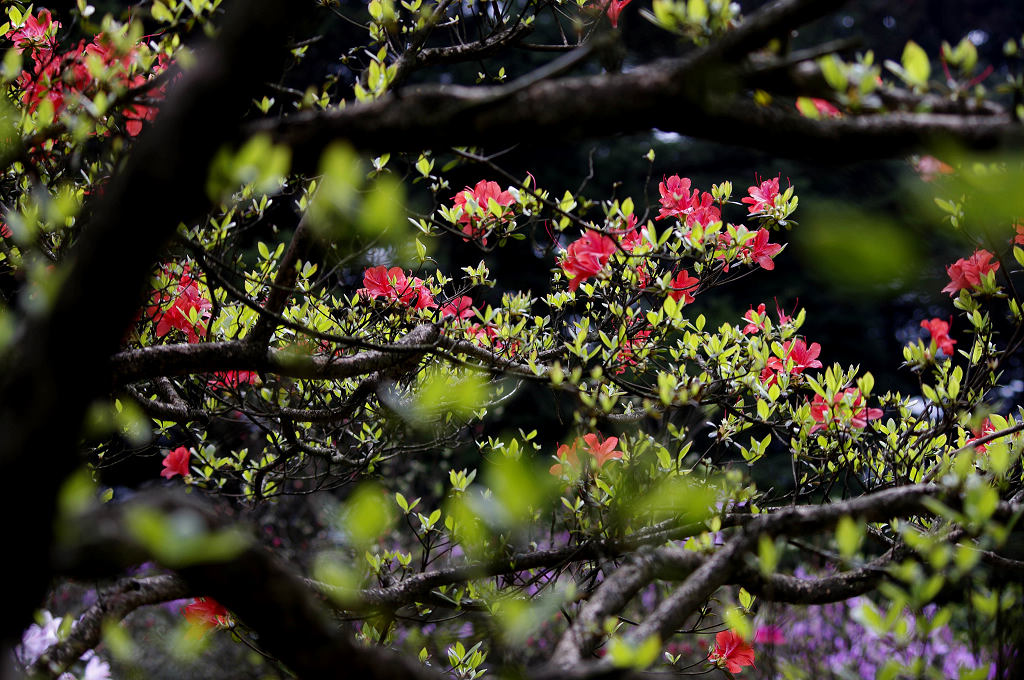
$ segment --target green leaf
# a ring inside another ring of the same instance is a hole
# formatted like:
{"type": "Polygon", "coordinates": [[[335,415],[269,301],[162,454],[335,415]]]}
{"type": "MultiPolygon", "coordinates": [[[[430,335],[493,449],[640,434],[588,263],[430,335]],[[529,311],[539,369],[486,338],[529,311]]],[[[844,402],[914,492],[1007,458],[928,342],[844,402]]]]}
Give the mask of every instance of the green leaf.
{"type": "Polygon", "coordinates": [[[847,89],[848,83],[848,79],[842,70],[841,63],[837,56],[833,54],[819,59],[818,63],[823,75],[830,87],[839,92],[843,92],[847,89]]]}
{"type": "Polygon", "coordinates": [[[811,119],[817,119],[821,117],[819,112],[810,97],[799,97],[796,102],[796,106],[799,112],[804,116],[811,119]]]}
{"type": "Polygon", "coordinates": [[[384,502],[384,490],[376,484],[367,483],[360,486],[347,501],[343,516],[343,524],[353,544],[364,549],[390,529],[393,519],[390,504],[384,502]]]}
{"type": "Polygon", "coordinates": [[[928,78],[930,74],[930,62],[927,53],[918,44],[913,41],[908,41],[902,55],[901,62],[906,75],[912,84],[922,87],[926,87],[928,78]]]}
{"type": "Polygon", "coordinates": [[[864,537],[864,529],[863,525],[855,521],[850,516],[844,516],[839,521],[836,528],[836,540],[841,554],[844,559],[850,560],[858,550],[864,537]]]}
{"type": "Polygon", "coordinates": [[[175,17],[170,11],[160,0],[156,0],[151,9],[151,13],[154,19],[161,22],[168,23],[173,22],[175,17]]]}

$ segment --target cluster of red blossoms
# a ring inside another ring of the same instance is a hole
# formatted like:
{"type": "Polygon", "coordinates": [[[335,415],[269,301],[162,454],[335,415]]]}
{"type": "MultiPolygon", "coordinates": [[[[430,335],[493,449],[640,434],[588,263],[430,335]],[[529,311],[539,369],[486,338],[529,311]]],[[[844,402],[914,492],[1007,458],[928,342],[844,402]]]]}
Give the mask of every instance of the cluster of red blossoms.
{"type": "Polygon", "coordinates": [[[709,193],[693,189],[691,194],[691,181],[687,178],[680,178],[677,174],[667,178],[659,184],[661,211],[655,219],[677,218],[691,229],[696,223],[706,227],[721,220],[721,212],[714,204],[714,197],[709,193]]]}
{"type": "Polygon", "coordinates": [[[435,300],[423,280],[417,277],[408,278],[403,270],[398,267],[387,268],[383,265],[366,269],[363,277],[364,287],[357,291],[360,296],[370,298],[383,298],[388,301],[397,301],[407,306],[411,306],[415,309],[429,309],[438,307],[435,300]]]}
{"type": "MultiPolygon", "coordinates": [[[[721,212],[714,204],[714,198],[710,193],[692,189],[690,179],[672,175],[659,184],[661,210],[656,219],[677,218],[689,231],[698,224],[705,228],[721,221],[721,212]]],[[[768,270],[774,270],[773,257],[782,251],[782,245],[769,242],[770,234],[766,228],[759,228],[752,237],[742,238],[738,251],[739,256],[768,270]]],[[[776,207],[776,199],[780,194],[778,176],[748,188],[748,196],[740,200],[748,205],[748,215],[771,215],[776,207]]],[[[721,232],[717,238],[718,251],[716,257],[724,260],[734,244],[733,238],[728,232],[721,232]]],[[[752,232],[743,225],[735,225],[737,237],[743,237],[752,232]]]]}
{"type": "Polygon", "coordinates": [[[617,249],[616,242],[607,236],[588,230],[581,238],[569,245],[561,266],[564,272],[570,277],[569,284],[569,289],[575,291],[583,281],[600,273],[607,264],[610,257],[617,249]]]}
{"type": "MultiPolygon", "coordinates": [[[[365,286],[357,291],[361,297],[371,299],[382,298],[387,301],[397,302],[407,307],[419,310],[438,308],[438,304],[422,279],[415,277],[408,277],[401,268],[378,266],[365,270],[363,280],[365,286]]],[[[506,341],[500,338],[497,330],[492,326],[486,326],[476,323],[462,325],[467,336],[478,345],[490,347],[502,352],[507,351],[514,354],[518,351],[519,343],[515,341],[506,341]]],[[[459,295],[440,307],[440,313],[443,318],[452,318],[457,324],[476,315],[472,297],[459,295]]]]}
{"type": "MultiPolygon", "coordinates": [[[[199,342],[200,336],[206,334],[212,302],[203,295],[196,280],[190,275],[190,267],[187,263],[182,269],[182,273],[172,294],[169,290],[169,286],[154,292],[152,304],[146,308],[145,315],[157,323],[156,336],[163,337],[173,329],[177,329],[185,333],[189,343],[199,342]]],[[[168,268],[164,267],[165,273],[173,278],[168,268]]]]}
{"type": "MultiPolygon", "coordinates": [[[[154,75],[164,70],[167,64],[164,54],[158,55],[152,74],[132,74],[140,59],[137,49],[120,56],[110,39],[102,34],[95,36],[91,44],[81,40],[77,46],[63,53],[58,53],[56,35],[61,23],[52,20],[49,10],[40,10],[38,16],[29,15],[22,26],[9,30],[6,37],[14,42],[17,53],[28,52],[32,59],[32,65],[20,75],[18,82],[23,102],[34,113],[45,100],[52,106],[55,115],[59,115],[71,101],[90,96],[99,89],[99,83],[93,74],[111,76],[126,90],[141,87],[154,75]]],[[[126,121],[125,130],[131,137],[140,133],[143,121],[152,119],[157,111],[155,106],[139,103],[133,103],[121,109],[126,121]]],[[[162,99],[165,93],[163,85],[148,92],[149,99],[162,99]]]]}
{"type": "Polygon", "coordinates": [[[855,388],[847,388],[837,393],[830,402],[817,393],[811,405],[811,414],[816,424],[810,429],[812,433],[818,430],[826,429],[833,423],[841,427],[847,425],[854,429],[863,429],[869,420],[874,420],[882,417],[884,410],[877,408],[867,408],[864,403],[864,399],[859,389],[855,388]]]}
{"type": "Polygon", "coordinates": [[[458,210],[458,223],[462,225],[462,232],[469,238],[478,239],[485,247],[487,244],[487,236],[496,225],[512,218],[512,211],[508,208],[517,202],[511,191],[502,191],[500,186],[494,181],[481,180],[472,189],[468,186],[452,198],[454,202],[453,208],[458,210]]]}
{"type": "Polygon", "coordinates": [[[617,374],[621,374],[626,371],[626,366],[634,366],[638,363],[633,353],[634,349],[638,349],[647,344],[652,331],[650,329],[638,330],[632,337],[627,337],[615,357],[620,364],[614,371],[617,374]]]}
{"type": "Polygon", "coordinates": [[[785,373],[792,375],[801,374],[806,368],[821,368],[822,364],[818,359],[821,348],[819,343],[813,343],[808,347],[803,339],[794,339],[783,343],[783,359],[775,356],[770,357],[760,375],[760,380],[764,385],[769,386],[776,383],[778,374],[785,373]]]}
{"type": "Polygon", "coordinates": [[[578,439],[574,441],[571,446],[563,444],[558,447],[556,455],[560,462],[552,465],[549,471],[552,475],[560,476],[571,471],[577,472],[582,468],[581,453],[594,459],[597,469],[610,460],[620,460],[624,453],[614,449],[618,442],[618,437],[609,437],[602,441],[600,433],[583,435],[584,446],[581,451],[577,452],[578,439]]]}

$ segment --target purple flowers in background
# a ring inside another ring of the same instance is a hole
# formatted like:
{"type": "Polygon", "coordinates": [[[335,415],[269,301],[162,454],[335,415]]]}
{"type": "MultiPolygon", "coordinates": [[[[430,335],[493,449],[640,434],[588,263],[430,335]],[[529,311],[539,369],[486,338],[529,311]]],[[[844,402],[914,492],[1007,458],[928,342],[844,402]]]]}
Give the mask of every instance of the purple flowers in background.
{"type": "MultiPolygon", "coordinates": [[[[941,669],[944,677],[957,678],[961,670],[974,670],[984,666],[990,668],[988,678],[995,678],[995,665],[954,637],[952,629],[947,625],[939,627],[926,636],[916,632],[918,618],[908,610],[894,628],[906,630],[904,636],[893,632],[880,633],[864,623],[864,618],[860,613],[861,607],[870,608],[874,606],[867,598],[857,597],[848,601],[818,606],[796,607],[786,610],[784,616],[793,622],[781,626],[785,636],[785,646],[775,653],[778,661],[798,666],[815,678],[848,677],[852,671],[855,677],[874,678],[890,660],[911,668],[918,662],[929,668],[941,669]]],[[[939,608],[929,604],[919,616],[922,622],[934,618],[939,608]]]]}

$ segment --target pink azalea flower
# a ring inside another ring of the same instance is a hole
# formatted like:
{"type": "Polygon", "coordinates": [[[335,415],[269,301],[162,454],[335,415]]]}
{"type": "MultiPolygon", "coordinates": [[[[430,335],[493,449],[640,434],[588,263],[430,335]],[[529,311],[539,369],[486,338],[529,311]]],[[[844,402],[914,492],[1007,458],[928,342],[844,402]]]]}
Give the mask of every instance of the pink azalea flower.
{"type": "Polygon", "coordinates": [[[714,205],[714,198],[710,193],[702,192],[698,201],[692,201],[690,210],[685,219],[685,223],[688,228],[692,228],[696,224],[706,227],[721,221],[721,213],[718,207],[714,205]]]}
{"type": "Polygon", "coordinates": [[[15,50],[20,54],[26,49],[41,48],[45,50],[52,50],[56,43],[54,34],[61,24],[52,20],[50,10],[43,9],[38,12],[38,18],[29,14],[21,27],[10,29],[5,36],[15,43],[15,50]]]}
{"type": "Polygon", "coordinates": [[[561,476],[562,474],[570,469],[579,469],[580,463],[576,449],[576,442],[574,441],[571,446],[563,444],[558,447],[556,454],[557,458],[562,462],[552,465],[549,470],[550,474],[557,476],[561,476]]]}
{"type": "Polygon", "coordinates": [[[806,368],[821,368],[823,364],[817,359],[821,349],[819,343],[813,343],[808,347],[802,338],[783,342],[783,359],[773,356],[769,358],[760,376],[761,381],[767,385],[775,384],[778,373],[786,372],[792,375],[801,374],[806,368]]]}
{"type": "Polygon", "coordinates": [[[774,208],[774,204],[775,198],[779,196],[780,192],[779,187],[780,177],[776,177],[763,181],[756,185],[748,187],[748,192],[749,196],[741,199],[741,202],[749,204],[748,214],[754,214],[768,212],[774,208]]]}
{"type": "Polygon", "coordinates": [[[259,380],[258,372],[253,371],[232,371],[215,372],[212,378],[208,381],[208,385],[212,387],[221,387],[234,389],[243,384],[253,384],[259,380]]]}
{"type": "Polygon", "coordinates": [[[622,364],[614,370],[617,375],[625,372],[627,366],[635,366],[637,361],[633,354],[633,349],[643,346],[648,340],[652,330],[638,330],[633,338],[626,338],[624,344],[615,355],[615,359],[622,364]]]}
{"type": "Polygon", "coordinates": [[[923,182],[932,182],[940,175],[954,173],[954,168],[931,155],[926,155],[919,158],[914,164],[914,168],[923,182]]]}
{"type": "MultiPolygon", "coordinates": [[[[984,421],[976,428],[972,428],[972,433],[975,437],[968,440],[967,445],[971,444],[978,439],[983,438],[996,432],[996,427],[987,416],[984,421]]],[[[988,444],[975,444],[974,447],[977,452],[982,453],[986,453],[988,444]]]]}
{"type": "Polygon", "coordinates": [[[604,9],[613,27],[617,28],[618,21],[622,11],[632,0],[593,0],[596,4],[604,9]]]}
{"type": "Polygon", "coordinates": [[[615,437],[609,437],[602,441],[599,434],[588,434],[583,437],[585,446],[581,452],[577,452],[578,440],[574,441],[571,446],[563,444],[559,446],[556,455],[561,462],[551,466],[549,472],[553,475],[559,476],[571,470],[580,470],[582,463],[578,453],[588,454],[593,457],[597,468],[602,467],[608,460],[618,460],[622,458],[623,452],[614,449],[619,440],[615,437]]]}
{"type": "MultiPolygon", "coordinates": [[[[817,113],[817,117],[834,118],[843,117],[839,109],[829,102],[823,99],[817,98],[809,98],[817,113]]],[[[805,115],[798,103],[797,108],[801,115],[805,115]]]]}

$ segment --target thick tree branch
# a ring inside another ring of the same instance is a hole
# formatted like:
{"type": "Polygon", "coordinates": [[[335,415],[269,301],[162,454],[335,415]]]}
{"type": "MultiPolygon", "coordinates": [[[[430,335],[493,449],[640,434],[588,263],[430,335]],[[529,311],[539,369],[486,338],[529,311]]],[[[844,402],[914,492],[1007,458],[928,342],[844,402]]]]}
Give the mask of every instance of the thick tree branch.
{"type": "Polygon", "coordinates": [[[603,622],[605,618],[622,610],[637,593],[656,578],[668,567],[687,574],[703,563],[703,557],[697,552],[683,550],[681,546],[673,545],[654,550],[637,556],[627,564],[607,576],[601,585],[580,610],[569,628],[560,639],[552,655],[553,665],[570,668],[592,653],[604,636],[603,622]]]}
{"type": "Polygon", "coordinates": [[[233,3],[216,41],[201,52],[194,67],[173,87],[152,127],[141,134],[127,160],[98,201],[68,264],[65,280],[47,310],[22,322],[11,348],[0,360],[0,471],[6,479],[35,479],[36,511],[25,516],[17,494],[6,494],[0,508],[5,516],[22,518],[10,527],[8,540],[33,559],[20,560],[12,577],[20,584],[10,596],[0,638],[8,642],[17,638],[49,582],[50,570],[46,562],[53,531],[53,511],[57,490],[67,474],[78,464],[75,449],[87,405],[109,385],[107,358],[115,352],[138,308],[141,289],[161,246],[181,223],[202,215],[211,207],[205,188],[205,170],[217,149],[238,132],[238,123],[262,81],[281,71],[287,57],[286,40],[289,28],[310,11],[279,0],[251,0],[233,3]],[[40,451],[46,451],[47,476],[37,475],[40,451]],[[60,413],[61,425],[53,426],[56,413],[60,413]],[[96,295],[102,295],[103,304],[95,304],[96,295]]]}
{"type": "Polygon", "coordinates": [[[103,621],[119,621],[136,609],[140,607],[187,597],[191,592],[186,583],[176,576],[165,575],[140,579],[132,578],[122,579],[110,587],[100,591],[97,596],[97,602],[86,610],[76,622],[67,638],[51,646],[39,657],[30,670],[30,675],[41,674],[55,679],[87,651],[98,645],[101,639],[103,621]]]}
{"type": "Polygon", "coordinates": [[[1007,115],[892,114],[815,121],[775,109],[760,108],[740,93],[746,72],[741,58],[784,29],[832,10],[841,3],[804,0],[779,0],[748,18],[740,27],[713,44],[686,57],[653,63],[626,73],[546,80],[514,92],[505,87],[426,86],[332,111],[304,113],[253,125],[249,132],[270,132],[278,141],[292,146],[298,165],[309,168],[326,145],[339,137],[368,150],[413,150],[472,144],[538,143],[659,128],[709,140],[746,146],[789,156],[812,157],[834,161],[893,156],[954,143],[978,150],[1024,146],[1024,129],[1007,115]]]}
{"type": "Polygon", "coordinates": [[[923,500],[942,495],[940,488],[927,484],[894,488],[826,506],[794,506],[769,514],[756,516],[701,566],[692,573],[674,593],[659,605],[655,612],[629,635],[629,639],[638,643],[654,635],[664,640],[677,628],[719,587],[729,582],[737,571],[742,568],[744,556],[756,543],[760,536],[801,535],[830,528],[844,516],[854,516],[868,522],[879,521],[893,517],[902,517],[926,511],[923,500]]]}
{"type": "MultiPolygon", "coordinates": [[[[329,618],[327,609],[308,586],[291,568],[272,553],[250,540],[233,555],[207,560],[200,556],[186,564],[164,565],[174,568],[190,593],[212,597],[233,612],[243,624],[258,635],[261,648],[281,661],[301,678],[336,677],[341,668],[349,676],[374,680],[437,680],[440,676],[413,658],[380,648],[358,646],[350,635],[329,618]]],[[[126,564],[136,563],[140,556],[159,562],[165,556],[138,539],[139,534],[131,529],[130,518],[142,512],[157,512],[165,516],[183,518],[198,532],[216,532],[231,526],[225,514],[201,497],[170,490],[156,490],[125,504],[103,506],[80,518],[58,554],[64,569],[71,573],[87,573],[119,563],[126,564]]]]}
{"type": "Polygon", "coordinates": [[[115,384],[127,384],[160,376],[185,375],[230,370],[252,370],[303,379],[343,379],[385,370],[410,370],[420,360],[423,352],[406,352],[409,346],[431,345],[438,336],[438,328],[431,324],[420,324],[397,342],[393,350],[368,350],[348,357],[312,356],[281,350],[261,349],[246,341],[230,341],[189,344],[162,345],[123,351],[113,356],[108,363],[115,384]]]}

